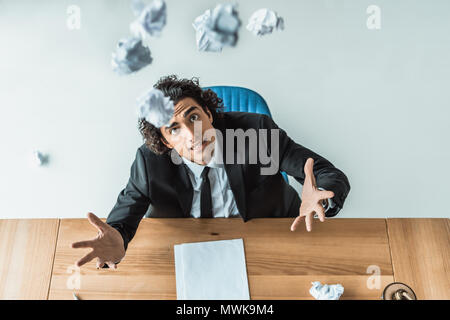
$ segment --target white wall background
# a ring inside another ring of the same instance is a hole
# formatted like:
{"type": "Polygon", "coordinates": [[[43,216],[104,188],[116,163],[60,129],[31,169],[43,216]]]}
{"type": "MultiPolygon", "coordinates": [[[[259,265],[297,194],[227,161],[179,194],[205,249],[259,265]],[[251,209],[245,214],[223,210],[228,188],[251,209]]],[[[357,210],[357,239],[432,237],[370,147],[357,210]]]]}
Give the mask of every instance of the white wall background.
{"type": "Polygon", "coordinates": [[[202,85],[234,85],[248,87],[260,93],[268,102],[275,120],[296,141],[322,155],[348,175],[352,189],[338,217],[449,217],[448,201],[450,170],[449,136],[450,102],[450,2],[417,0],[283,0],[238,1],[240,17],[243,22],[237,47],[225,49],[221,54],[197,52],[192,20],[219,2],[204,0],[168,0],[168,23],[161,38],[150,40],[154,63],[133,76],[119,77],[111,71],[110,58],[117,41],[128,34],[128,26],[133,18],[128,1],[38,1],[0,1],[0,182],[1,218],[56,217],[84,217],[89,210],[101,217],[107,216],[128,179],[130,166],[142,141],[138,132],[135,99],[161,76],[174,73],[184,77],[199,76],[202,85]],[[285,19],[286,31],[261,38],[256,37],[244,28],[252,12],[264,6],[275,10],[285,19]],[[371,3],[381,7],[381,30],[368,30],[366,9],[371,3]],[[81,9],[81,30],[69,30],[66,26],[68,5],[78,5],[81,9]],[[51,155],[49,167],[33,167],[28,164],[31,151],[36,148],[51,155]]]}

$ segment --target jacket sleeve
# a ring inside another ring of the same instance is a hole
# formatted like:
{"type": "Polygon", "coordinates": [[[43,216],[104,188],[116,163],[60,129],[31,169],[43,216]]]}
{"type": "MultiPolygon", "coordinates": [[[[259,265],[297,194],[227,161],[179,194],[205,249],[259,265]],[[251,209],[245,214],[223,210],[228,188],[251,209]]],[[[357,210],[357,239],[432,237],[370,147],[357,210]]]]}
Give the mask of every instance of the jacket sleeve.
{"type": "MultiPolygon", "coordinates": [[[[293,177],[303,185],[305,177],[304,168],[306,161],[310,157],[314,159],[314,163],[313,172],[316,179],[317,187],[334,192],[333,203],[335,204],[333,208],[329,208],[325,213],[326,217],[330,217],[334,216],[343,208],[344,202],[350,190],[350,185],[347,176],[340,170],[335,167],[331,162],[309,149],[293,141],[286,133],[283,129],[279,128],[275,122],[268,116],[264,115],[261,119],[261,128],[267,129],[267,135],[269,143],[268,148],[269,153],[273,147],[271,143],[277,143],[271,139],[271,129],[278,129],[279,135],[278,143],[279,145],[279,167],[280,171],[284,171],[289,175],[293,177]]],[[[273,161],[278,159],[271,159],[273,161]]]]}
{"type": "Polygon", "coordinates": [[[141,149],[137,149],[136,158],[131,167],[129,180],[125,188],[119,194],[115,205],[107,218],[106,223],[118,230],[122,236],[124,241],[125,250],[127,250],[128,244],[134,236],[141,220],[145,214],[151,202],[148,191],[148,180],[145,159],[141,149]]]}

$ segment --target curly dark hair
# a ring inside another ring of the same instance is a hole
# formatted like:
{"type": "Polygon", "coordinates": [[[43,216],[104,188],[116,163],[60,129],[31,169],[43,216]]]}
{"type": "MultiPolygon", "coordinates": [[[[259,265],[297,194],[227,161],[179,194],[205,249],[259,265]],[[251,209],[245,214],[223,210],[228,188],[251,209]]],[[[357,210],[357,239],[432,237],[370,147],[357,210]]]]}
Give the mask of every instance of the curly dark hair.
{"type": "MultiPolygon", "coordinates": [[[[222,117],[223,105],[222,99],[219,98],[211,89],[203,90],[199,85],[199,81],[197,77],[194,77],[190,79],[180,79],[175,75],[161,77],[153,87],[162,91],[166,97],[170,97],[175,106],[181,99],[188,97],[194,99],[197,103],[201,105],[204,111],[209,110],[213,118],[213,124],[216,119],[222,117]]],[[[138,122],[139,130],[148,148],[156,154],[160,155],[169,152],[170,150],[162,141],[164,138],[161,133],[160,129],[148,122],[144,118],[140,118],[138,122]]]]}

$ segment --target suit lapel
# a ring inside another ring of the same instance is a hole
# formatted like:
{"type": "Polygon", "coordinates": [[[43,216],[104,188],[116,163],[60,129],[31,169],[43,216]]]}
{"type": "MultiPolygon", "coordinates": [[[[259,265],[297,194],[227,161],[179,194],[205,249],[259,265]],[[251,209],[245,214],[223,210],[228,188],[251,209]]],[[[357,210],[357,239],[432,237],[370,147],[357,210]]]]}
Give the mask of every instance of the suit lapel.
{"type": "Polygon", "coordinates": [[[183,217],[190,217],[191,207],[192,209],[193,193],[193,189],[192,184],[189,178],[186,165],[182,160],[178,153],[174,149],[173,151],[175,152],[174,157],[178,164],[173,163],[176,174],[174,177],[175,187],[178,197],[183,213],[183,217]]]}

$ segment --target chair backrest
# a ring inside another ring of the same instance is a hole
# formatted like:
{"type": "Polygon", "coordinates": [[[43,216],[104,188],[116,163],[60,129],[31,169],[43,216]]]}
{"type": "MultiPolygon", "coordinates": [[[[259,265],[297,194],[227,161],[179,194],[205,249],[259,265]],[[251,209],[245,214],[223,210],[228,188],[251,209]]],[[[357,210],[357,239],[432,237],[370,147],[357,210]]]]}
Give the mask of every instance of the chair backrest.
{"type": "MultiPolygon", "coordinates": [[[[204,87],[203,90],[210,89],[216,93],[218,97],[222,99],[224,107],[224,112],[234,111],[245,112],[257,113],[269,115],[271,117],[272,117],[268,106],[265,100],[256,92],[252,90],[246,88],[233,86],[211,86],[209,87],[204,87]]],[[[287,183],[289,182],[286,172],[281,172],[282,175],[287,183]]]]}
{"type": "Polygon", "coordinates": [[[257,113],[269,115],[271,118],[271,113],[265,100],[259,94],[252,90],[246,88],[233,86],[212,86],[210,87],[205,87],[202,89],[210,89],[216,93],[223,101],[224,107],[225,112],[231,111],[235,111],[257,113]]]}

